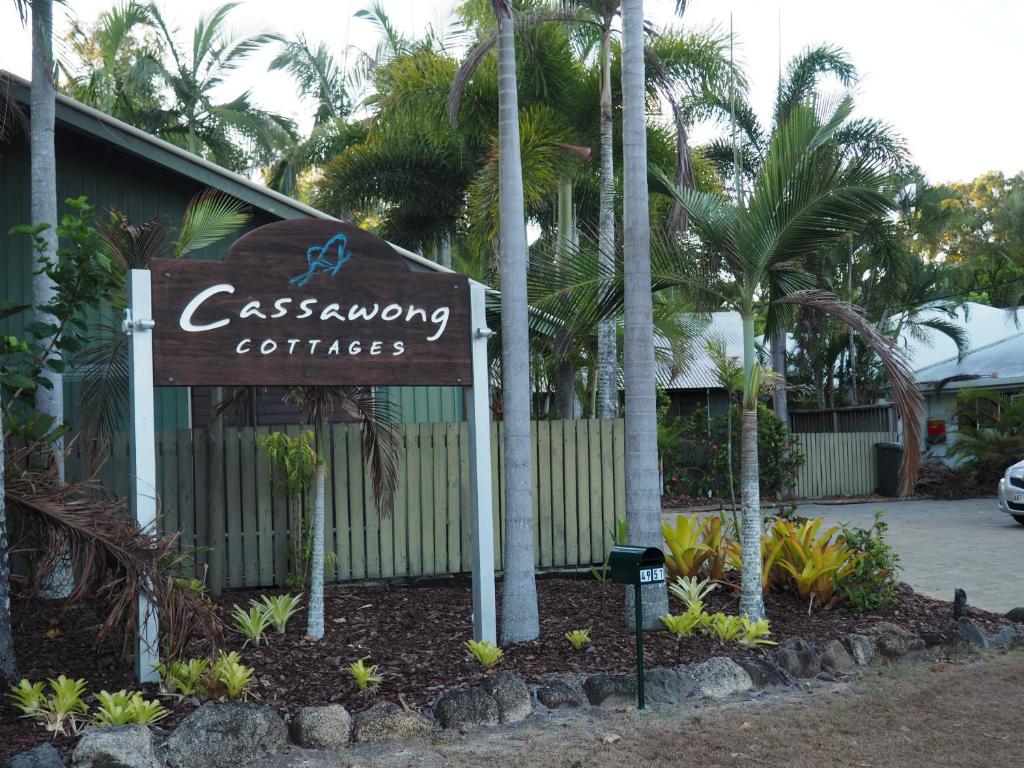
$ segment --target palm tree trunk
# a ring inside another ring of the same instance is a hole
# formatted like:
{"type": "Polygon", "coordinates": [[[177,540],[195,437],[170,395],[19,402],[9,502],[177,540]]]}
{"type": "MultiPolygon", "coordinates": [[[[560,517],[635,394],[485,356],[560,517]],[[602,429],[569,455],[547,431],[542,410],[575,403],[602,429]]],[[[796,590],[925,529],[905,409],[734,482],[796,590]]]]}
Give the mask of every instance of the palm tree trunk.
{"type": "MultiPolygon", "coordinates": [[[[599,215],[599,246],[602,271],[608,274],[613,273],[616,265],[615,252],[614,154],[611,73],[611,27],[608,19],[603,30],[601,56],[600,140],[601,156],[599,215]]],[[[616,319],[606,318],[599,321],[598,330],[597,375],[597,417],[601,419],[613,419],[619,416],[616,319]]]]}
{"type": "MultiPolygon", "coordinates": [[[[31,167],[31,218],[33,226],[47,223],[48,227],[41,235],[48,241],[45,253],[34,253],[33,301],[36,322],[53,323],[56,319],[42,308],[51,304],[56,293],[56,284],[43,270],[46,258],[57,258],[57,200],[54,134],[55,112],[55,88],[53,76],[52,35],[52,0],[32,0],[32,69],[30,137],[31,167]]],[[[44,364],[42,374],[50,383],[50,387],[38,386],[35,393],[35,410],[52,418],[56,427],[64,423],[63,375],[44,364]]],[[[61,600],[70,594],[74,585],[74,574],[69,552],[63,552],[54,558],[54,566],[42,591],[42,597],[61,600]]],[[[61,482],[65,479],[64,440],[60,436],[50,446],[53,465],[61,482]]],[[[60,358],[55,349],[47,354],[47,361],[60,358]]],[[[44,347],[51,346],[52,337],[41,340],[44,347]]]]}
{"type": "MultiPolygon", "coordinates": [[[[556,360],[554,379],[555,411],[555,419],[574,419],[576,415],[575,373],[573,363],[569,353],[572,341],[564,330],[560,329],[555,338],[556,360]]],[[[573,189],[571,181],[564,179],[559,182],[558,190],[556,259],[561,267],[570,252],[574,237],[573,189]]]]}
{"type": "Polygon", "coordinates": [[[773,409],[776,417],[788,428],[789,424],[788,411],[788,395],[786,387],[786,332],[781,330],[770,339],[770,346],[772,369],[778,377],[777,386],[773,393],[773,409]]]}
{"type": "Polygon", "coordinates": [[[306,637],[318,641],[324,637],[324,587],[325,553],[324,533],[325,521],[325,501],[326,453],[324,438],[327,427],[325,419],[319,417],[315,425],[315,448],[316,456],[315,479],[315,494],[313,516],[310,524],[312,531],[306,637]]]}
{"type": "Polygon", "coordinates": [[[754,386],[753,367],[756,362],[754,344],[754,319],[752,310],[744,315],[743,320],[745,383],[741,422],[741,465],[740,478],[742,499],[741,532],[742,563],[740,613],[753,620],[759,620],[765,616],[761,579],[762,562],[761,545],[762,521],[759,490],[757,403],[757,392],[754,386]]]}
{"type": "MultiPolygon", "coordinates": [[[[647,175],[643,1],[623,0],[622,54],[624,211],[624,347],[626,516],[632,545],[660,547],[663,543],[660,531],[661,505],[657,436],[656,388],[650,254],[650,232],[647,175]]],[[[658,617],[668,611],[667,588],[663,584],[644,586],[642,596],[645,629],[657,629],[660,624],[658,617]]],[[[627,622],[634,623],[633,590],[627,590],[627,622]]]]}
{"type": "Polygon", "coordinates": [[[445,234],[442,238],[439,251],[438,262],[441,265],[450,269],[452,266],[452,253],[451,240],[449,235],[445,234]]]}
{"type": "Polygon", "coordinates": [[[499,28],[499,177],[500,253],[504,442],[506,470],[505,500],[506,504],[504,573],[500,640],[502,644],[532,640],[540,636],[534,564],[530,436],[530,367],[527,304],[527,248],[519,130],[514,33],[511,7],[506,0],[493,0],[499,28]]]}
{"type": "Polygon", "coordinates": [[[8,686],[14,684],[18,678],[14,654],[13,631],[10,602],[10,572],[6,517],[5,492],[5,447],[2,433],[0,433],[0,688],[6,690],[8,686]]]}

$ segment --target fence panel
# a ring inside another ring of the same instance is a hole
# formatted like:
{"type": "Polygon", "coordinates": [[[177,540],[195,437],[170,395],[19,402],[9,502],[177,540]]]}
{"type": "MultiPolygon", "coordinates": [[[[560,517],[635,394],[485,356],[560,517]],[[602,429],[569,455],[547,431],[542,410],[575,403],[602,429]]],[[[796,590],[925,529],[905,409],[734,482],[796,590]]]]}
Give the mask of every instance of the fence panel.
{"type": "MultiPolygon", "coordinates": [[[[332,557],[325,578],[340,581],[467,572],[471,567],[468,433],[465,421],[442,424],[410,424],[403,426],[404,456],[392,514],[381,517],[375,507],[370,479],[364,468],[360,428],[354,424],[333,424],[325,443],[328,467],[325,507],[325,545],[332,557]]],[[[294,427],[223,428],[223,438],[214,445],[207,430],[167,430],[157,433],[158,481],[162,528],[180,532],[183,546],[219,547],[224,556],[224,587],[284,586],[302,520],[312,512],[312,493],[293,500],[259,445],[259,438],[278,430],[296,437],[304,428],[294,427]],[[223,488],[209,487],[213,473],[223,472],[223,488]]],[[[531,441],[535,559],[539,567],[577,567],[602,562],[611,543],[606,532],[624,515],[624,437],[622,421],[582,420],[531,424],[531,441]]],[[[502,424],[491,424],[495,563],[502,568],[505,468],[502,424]]],[[[127,436],[121,435],[98,475],[108,488],[123,496],[129,485],[127,436]]],[[[88,475],[85,446],[74,442],[68,461],[69,477],[88,475]]],[[[208,561],[208,553],[200,553],[198,566],[208,561]]]]}
{"type": "Polygon", "coordinates": [[[877,482],[874,459],[874,443],[894,442],[899,438],[894,432],[853,432],[841,433],[811,432],[793,434],[800,444],[805,457],[805,463],[798,473],[796,488],[797,496],[803,498],[817,498],[841,495],[866,495],[874,493],[877,482]]]}

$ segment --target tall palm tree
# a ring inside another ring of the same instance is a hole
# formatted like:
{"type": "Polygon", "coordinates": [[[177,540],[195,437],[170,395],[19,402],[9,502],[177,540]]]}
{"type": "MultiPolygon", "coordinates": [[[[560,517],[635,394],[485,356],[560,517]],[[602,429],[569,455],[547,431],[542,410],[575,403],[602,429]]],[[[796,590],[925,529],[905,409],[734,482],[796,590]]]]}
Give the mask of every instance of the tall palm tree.
{"type": "Polygon", "coordinates": [[[68,41],[73,63],[59,63],[64,76],[61,89],[70,96],[141,129],[158,133],[163,125],[159,88],[162,69],[162,49],[148,35],[153,29],[154,20],[149,6],[131,0],[120,2],[102,13],[94,25],[87,29],[74,21],[68,41]]]}
{"type": "Polygon", "coordinates": [[[160,137],[233,170],[243,172],[273,160],[277,153],[291,145],[296,139],[295,126],[291,120],[256,106],[248,89],[225,103],[215,101],[214,92],[245,59],[268,44],[279,40],[278,36],[266,33],[240,37],[232,36],[227,29],[228,17],[240,3],[230,2],[216,8],[198,21],[192,35],[192,49],[184,51],[156,4],[150,4],[149,9],[162,44],[171,57],[170,65],[164,67],[162,78],[171,94],[171,105],[163,111],[161,126],[157,132],[160,137]]]}
{"type": "Polygon", "coordinates": [[[664,188],[686,208],[693,229],[701,240],[705,261],[719,270],[698,279],[692,267],[671,266],[664,275],[656,271],[655,280],[682,287],[701,287],[709,302],[730,304],[743,318],[745,376],[741,425],[742,558],[741,613],[753,619],[765,616],[761,584],[761,516],[757,455],[757,400],[762,375],[756,360],[754,322],[759,311],[765,313],[769,335],[779,332],[794,306],[810,309],[832,316],[855,329],[883,362],[892,388],[893,399],[906,427],[901,493],[909,493],[914,486],[920,457],[917,428],[923,403],[904,360],[895,345],[868,321],[858,308],[816,287],[813,276],[804,268],[808,259],[892,210],[892,182],[879,159],[865,154],[845,159],[835,138],[852,113],[852,99],[845,97],[835,110],[820,117],[810,105],[798,103],[775,129],[748,198],[731,202],[719,195],[680,189],[667,182],[664,188]],[[719,284],[718,272],[731,275],[732,290],[727,291],[719,284]]]}
{"type": "MultiPolygon", "coordinates": [[[[0,430],[0,686],[6,687],[15,683],[18,678],[16,660],[14,652],[13,633],[10,598],[10,569],[5,490],[5,451],[2,430],[0,430]]],[[[0,391],[0,406],[2,406],[2,391],[0,391]]]]}
{"type": "MultiPolygon", "coordinates": [[[[623,246],[624,336],[623,373],[625,400],[625,440],[626,516],[632,544],[658,547],[662,542],[660,530],[661,502],[657,441],[656,376],[655,366],[651,278],[646,113],[643,0],[624,0],[622,8],[623,178],[623,246]]],[[[647,585],[641,590],[646,628],[656,628],[661,615],[669,610],[665,585],[647,585]]],[[[627,619],[633,621],[633,612],[627,605],[627,619]]],[[[633,591],[627,590],[627,598],[631,603],[633,591]]]]}
{"type": "Polygon", "coordinates": [[[499,107],[499,136],[500,254],[504,441],[506,470],[505,571],[502,598],[502,617],[500,639],[503,644],[533,640],[539,636],[539,620],[534,565],[530,436],[529,323],[527,301],[527,246],[519,129],[519,118],[513,18],[510,0],[491,0],[498,25],[499,107]]]}

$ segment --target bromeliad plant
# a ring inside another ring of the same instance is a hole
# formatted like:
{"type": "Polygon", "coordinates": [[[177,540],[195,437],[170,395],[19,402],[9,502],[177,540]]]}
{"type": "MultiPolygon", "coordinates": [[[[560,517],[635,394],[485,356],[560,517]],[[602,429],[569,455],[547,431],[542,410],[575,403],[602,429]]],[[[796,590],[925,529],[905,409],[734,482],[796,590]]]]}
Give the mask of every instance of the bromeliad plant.
{"type": "Polygon", "coordinates": [[[174,661],[169,664],[161,664],[156,667],[161,679],[161,689],[164,694],[187,696],[197,696],[205,694],[206,688],[203,681],[210,666],[210,661],[206,658],[196,658],[186,661],[174,661]]]}
{"type": "Polygon", "coordinates": [[[23,678],[18,685],[11,687],[9,697],[14,707],[22,712],[23,716],[36,720],[52,733],[64,736],[77,734],[89,709],[84,700],[87,683],[84,679],[73,680],[62,675],[57,678],[48,680],[49,695],[45,694],[43,682],[33,683],[23,678]]]}
{"type": "Polygon", "coordinates": [[[783,544],[775,566],[789,575],[798,594],[810,600],[809,609],[816,603],[823,606],[833,603],[837,584],[853,573],[862,556],[855,553],[842,538],[834,539],[840,528],[834,527],[830,528],[819,536],[815,536],[823,522],[821,518],[798,525],[791,522],[776,520],[773,527],[773,533],[783,544]]]}
{"type": "Polygon", "coordinates": [[[472,639],[465,641],[464,645],[476,661],[482,665],[489,674],[492,671],[504,655],[502,650],[493,643],[489,641],[477,641],[472,639]]]}
{"type": "Polygon", "coordinates": [[[580,651],[586,645],[590,643],[590,628],[567,631],[564,636],[570,644],[575,650],[580,651]]]}
{"type": "Polygon", "coordinates": [[[669,551],[666,557],[666,564],[669,574],[677,578],[697,578],[702,576],[715,580],[721,580],[724,576],[725,567],[727,560],[727,543],[721,518],[716,516],[703,519],[697,515],[677,515],[674,527],[662,522],[662,533],[669,551]]]}
{"type": "Polygon", "coordinates": [[[679,577],[674,584],[669,586],[669,592],[683,602],[688,612],[693,611],[698,614],[702,612],[705,606],[704,598],[718,586],[709,579],[699,580],[695,577],[679,577]]]}
{"type": "Polygon", "coordinates": [[[301,609],[300,602],[303,594],[293,596],[288,594],[272,597],[263,594],[259,603],[253,603],[254,606],[259,606],[269,622],[279,634],[284,634],[289,620],[301,609]]]}
{"type": "MultiPolygon", "coordinates": [[[[221,697],[232,699],[246,698],[252,681],[254,669],[241,663],[240,655],[234,651],[227,653],[221,651],[211,670],[212,681],[220,690],[221,697]]],[[[211,684],[211,694],[214,688],[211,684]]]]}
{"type": "Polygon", "coordinates": [[[371,696],[376,694],[383,679],[381,675],[377,674],[378,664],[367,665],[365,662],[370,657],[366,656],[350,664],[348,668],[350,672],[355,680],[361,694],[367,696],[371,696]]]}
{"type": "Polygon", "coordinates": [[[665,614],[659,617],[660,621],[665,625],[667,631],[678,640],[691,635],[703,626],[703,614],[699,611],[693,611],[689,610],[684,613],[679,615],[665,614]]]}
{"type": "Polygon", "coordinates": [[[97,695],[99,705],[93,717],[94,723],[99,726],[115,726],[131,724],[150,725],[166,717],[169,713],[158,700],[146,700],[140,692],[129,692],[123,689],[113,693],[102,691],[97,695]]]}
{"type": "Polygon", "coordinates": [[[235,603],[233,607],[232,616],[237,631],[246,637],[246,644],[251,642],[258,647],[266,630],[271,624],[271,618],[263,606],[251,601],[251,608],[247,612],[235,603]]]}

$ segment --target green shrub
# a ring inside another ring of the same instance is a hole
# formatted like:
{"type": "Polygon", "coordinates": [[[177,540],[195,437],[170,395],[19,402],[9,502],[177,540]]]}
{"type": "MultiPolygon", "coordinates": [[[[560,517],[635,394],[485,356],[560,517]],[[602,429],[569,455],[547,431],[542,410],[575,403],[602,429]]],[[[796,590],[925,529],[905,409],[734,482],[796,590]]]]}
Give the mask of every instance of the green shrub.
{"type": "Polygon", "coordinates": [[[377,674],[378,664],[366,665],[365,662],[369,657],[364,657],[349,665],[349,671],[353,676],[361,693],[368,695],[374,695],[377,691],[383,679],[381,675],[377,674]]]}
{"type": "Polygon", "coordinates": [[[169,694],[178,694],[185,696],[204,695],[205,691],[203,680],[210,664],[209,659],[205,658],[198,658],[185,661],[174,661],[169,664],[161,664],[157,666],[157,670],[161,677],[161,687],[163,692],[169,694]]]}
{"type": "Polygon", "coordinates": [[[246,637],[246,643],[251,642],[258,647],[265,631],[271,624],[271,618],[266,612],[263,606],[251,601],[251,607],[247,612],[235,603],[231,616],[234,620],[235,629],[246,637]]]}
{"type": "MultiPolygon", "coordinates": [[[[695,411],[683,424],[682,431],[683,437],[677,450],[671,451],[666,459],[666,492],[682,492],[692,496],[703,497],[709,494],[723,499],[729,496],[729,485],[727,435],[728,423],[725,413],[708,417],[707,410],[702,408],[695,411]]],[[[758,405],[758,449],[761,493],[763,498],[781,498],[795,485],[797,474],[805,459],[800,447],[784,424],[765,405],[758,405]]],[[[741,432],[739,407],[735,405],[731,407],[733,445],[732,456],[733,474],[739,494],[740,450],[741,432]]]]}
{"type": "Polygon", "coordinates": [[[494,644],[488,641],[466,640],[464,645],[473,657],[488,671],[492,670],[497,664],[503,656],[503,651],[494,644]]]}
{"type": "Polygon", "coordinates": [[[1024,455],[1024,398],[1012,399],[1002,393],[989,390],[965,389],[958,393],[956,410],[954,416],[958,426],[958,434],[946,454],[963,460],[959,468],[978,483],[990,489],[994,489],[1008,466],[1024,455]]]}
{"type": "Polygon", "coordinates": [[[97,695],[99,705],[94,715],[95,724],[101,726],[116,726],[130,724],[150,725],[166,717],[169,713],[158,700],[146,700],[140,692],[130,693],[123,689],[113,693],[102,691],[97,695]]]}
{"type": "Polygon", "coordinates": [[[224,696],[229,699],[245,698],[252,681],[254,669],[241,663],[240,655],[234,651],[226,653],[222,650],[212,668],[212,679],[222,687],[224,696]]]}
{"type": "Polygon", "coordinates": [[[567,631],[564,636],[573,648],[577,651],[582,650],[583,646],[590,643],[590,628],[567,631]]]}
{"type": "Polygon", "coordinates": [[[858,613],[887,607],[896,603],[899,597],[898,573],[900,569],[899,556],[884,539],[888,526],[884,519],[884,511],[880,509],[875,512],[875,518],[871,527],[866,529],[844,526],[838,537],[858,558],[852,571],[837,582],[838,594],[858,613]]]}
{"type": "Polygon", "coordinates": [[[43,725],[47,731],[64,736],[75,734],[79,732],[83,718],[89,710],[84,700],[87,683],[84,679],[70,679],[61,674],[57,679],[48,679],[49,695],[44,694],[43,683],[33,683],[23,678],[18,685],[10,688],[9,698],[15,708],[21,711],[23,716],[33,719],[43,725]]]}
{"type": "Polygon", "coordinates": [[[262,595],[259,603],[252,603],[259,606],[269,622],[279,634],[284,634],[289,621],[300,609],[300,601],[302,597],[302,593],[294,596],[289,594],[273,597],[262,595]]]}

